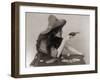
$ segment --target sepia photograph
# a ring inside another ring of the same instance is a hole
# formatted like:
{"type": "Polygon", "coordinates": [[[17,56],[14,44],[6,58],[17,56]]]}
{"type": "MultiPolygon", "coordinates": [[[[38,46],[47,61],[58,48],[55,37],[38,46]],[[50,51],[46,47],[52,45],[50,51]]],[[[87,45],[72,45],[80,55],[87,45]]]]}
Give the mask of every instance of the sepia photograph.
{"type": "Polygon", "coordinates": [[[88,15],[81,15],[59,14],[49,14],[43,13],[45,14],[37,13],[28,13],[27,11],[26,16],[26,34],[25,38],[26,42],[26,67],[29,66],[46,66],[71,65],[77,65],[89,64],[89,35],[90,21],[90,16],[88,15]]]}

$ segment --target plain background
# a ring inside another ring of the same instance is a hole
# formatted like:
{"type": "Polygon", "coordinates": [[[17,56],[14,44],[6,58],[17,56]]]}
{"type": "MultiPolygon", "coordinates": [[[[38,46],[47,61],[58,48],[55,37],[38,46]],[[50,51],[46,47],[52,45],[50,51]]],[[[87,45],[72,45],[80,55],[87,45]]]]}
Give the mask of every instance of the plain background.
{"type": "Polygon", "coordinates": [[[49,22],[48,23],[48,18],[50,15],[54,15],[55,16],[59,19],[65,19],[67,22],[64,26],[62,30],[63,30],[63,36],[66,37],[67,37],[70,32],[81,32],[72,39],[67,42],[68,44],[69,45],[76,49],[80,52],[84,54],[85,58],[84,56],[84,59],[87,65],[88,63],[89,65],[89,52],[90,54],[89,49],[90,49],[89,47],[90,43],[89,45],[90,41],[89,39],[90,37],[90,16],[88,15],[78,15],[72,14],[74,15],[68,14],[57,14],[41,13],[37,13],[27,12],[25,16],[26,20],[25,22],[26,22],[25,30],[26,32],[25,40],[26,44],[25,42],[26,46],[26,67],[30,67],[30,63],[33,61],[34,57],[37,52],[36,47],[36,41],[38,37],[39,34],[47,29],[49,22]]]}
{"type": "MultiPolygon", "coordinates": [[[[99,47],[100,47],[99,45],[100,37],[98,37],[98,59],[99,57],[98,62],[99,66],[98,64],[99,73],[95,74],[84,74],[72,75],[56,76],[46,77],[30,78],[26,78],[16,79],[11,77],[10,75],[11,73],[10,74],[11,68],[10,70],[11,66],[11,2],[16,1],[14,0],[1,0],[0,5],[0,80],[81,80],[79,79],[84,80],[100,80],[100,65],[99,61],[100,61],[100,56],[99,51],[100,53],[99,47]]],[[[37,0],[39,1],[34,0],[30,0],[31,1],[29,2],[34,2],[49,3],[64,4],[82,5],[94,6],[98,6],[100,10],[100,0],[37,0]]],[[[100,34],[100,24],[98,23],[98,32],[99,30],[98,34],[100,34]]],[[[98,22],[100,21],[100,12],[99,10],[98,17],[99,18],[98,22]]],[[[29,1],[29,0],[15,0],[18,1],[29,1]]]]}

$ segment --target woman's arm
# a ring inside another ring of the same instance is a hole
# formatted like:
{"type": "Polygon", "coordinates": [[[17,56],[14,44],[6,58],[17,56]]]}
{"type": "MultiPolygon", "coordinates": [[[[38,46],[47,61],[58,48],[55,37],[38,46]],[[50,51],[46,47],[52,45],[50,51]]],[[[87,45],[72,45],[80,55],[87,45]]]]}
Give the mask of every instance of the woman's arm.
{"type": "Polygon", "coordinates": [[[70,36],[65,37],[67,38],[63,38],[63,39],[59,48],[58,47],[58,52],[57,57],[59,57],[60,56],[63,49],[66,42],[67,41],[69,40],[70,36]]]}
{"type": "MultiPolygon", "coordinates": [[[[63,37],[62,43],[61,44],[59,48],[58,47],[58,52],[57,57],[59,57],[60,56],[66,42],[67,41],[75,36],[77,36],[75,35],[80,33],[78,32],[73,32],[69,33],[70,34],[66,37],[63,37]]],[[[70,50],[72,50],[73,52],[80,53],[78,51],[73,48],[70,48],[70,50]]]]}

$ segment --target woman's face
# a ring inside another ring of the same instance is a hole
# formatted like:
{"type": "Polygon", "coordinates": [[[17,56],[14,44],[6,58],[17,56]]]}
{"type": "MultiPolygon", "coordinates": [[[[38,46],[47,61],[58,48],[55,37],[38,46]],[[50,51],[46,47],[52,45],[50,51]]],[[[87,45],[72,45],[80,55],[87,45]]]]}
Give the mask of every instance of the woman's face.
{"type": "Polygon", "coordinates": [[[56,32],[55,36],[60,37],[62,37],[62,29],[59,29],[57,33],[56,32]]]}

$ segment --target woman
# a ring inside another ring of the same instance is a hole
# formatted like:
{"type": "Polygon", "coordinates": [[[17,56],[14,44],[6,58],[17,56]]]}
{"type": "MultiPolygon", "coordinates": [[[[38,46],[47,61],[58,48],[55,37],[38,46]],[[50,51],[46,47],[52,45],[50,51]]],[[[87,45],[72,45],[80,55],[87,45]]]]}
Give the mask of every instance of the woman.
{"type": "MultiPolygon", "coordinates": [[[[34,66],[43,66],[47,65],[47,66],[51,65],[55,65],[66,64],[66,59],[64,59],[63,54],[64,56],[66,55],[67,57],[67,52],[62,51],[64,50],[64,49],[65,42],[72,37],[74,36],[70,35],[68,37],[64,38],[62,38],[62,29],[65,24],[66,24],[66,20],[62,19],[57,19],[54,15],[50,15],[48,19],[49,25],[48,23],[48,28],[44,31],[41,33],[40,34],[37,40],[36,49],[37,47],[37,53],[34,60],[32,61],[31,65],[34,66]]],[[[73,48],[68,46],[65,47],[66,49],[66,50],[72,53],[73,52],[75,52],[75,54],[82,55],[82,54],[73,48]]]]}

